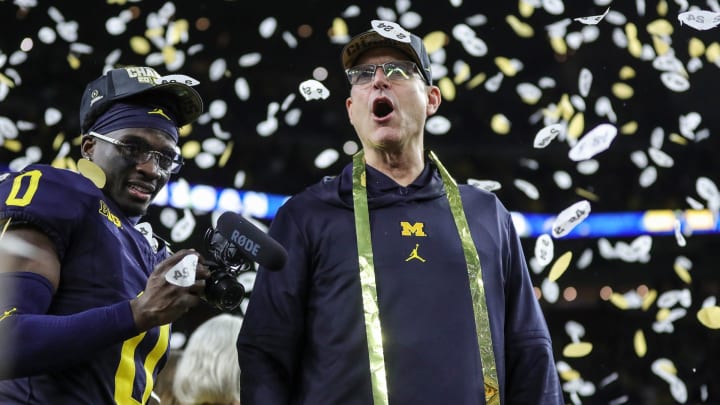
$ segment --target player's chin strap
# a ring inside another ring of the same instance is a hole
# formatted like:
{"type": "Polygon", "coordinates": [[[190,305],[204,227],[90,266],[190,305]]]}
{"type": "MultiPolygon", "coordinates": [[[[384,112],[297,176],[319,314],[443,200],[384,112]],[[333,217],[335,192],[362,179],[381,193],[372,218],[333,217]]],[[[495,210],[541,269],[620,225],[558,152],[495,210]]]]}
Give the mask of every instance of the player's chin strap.
{"type": "MultiPolygon", "coordinates": [[[[388,405],[388,390],[382,339],[382,334],[375,277],[367,196],[364,154],[362,150],[353,156],[353,195],[359,266],[372,386],[374,405],[388,405]]],[[[459,191],[456,183],[432,151],[427,155],[437,167],[442,177],[448,200],[458,231],[467,265],[479,349],[484,380],[486,404],[491,405],[500,405],[500,393],[485,294],[479,257],[464,212],[459,191]]]]}

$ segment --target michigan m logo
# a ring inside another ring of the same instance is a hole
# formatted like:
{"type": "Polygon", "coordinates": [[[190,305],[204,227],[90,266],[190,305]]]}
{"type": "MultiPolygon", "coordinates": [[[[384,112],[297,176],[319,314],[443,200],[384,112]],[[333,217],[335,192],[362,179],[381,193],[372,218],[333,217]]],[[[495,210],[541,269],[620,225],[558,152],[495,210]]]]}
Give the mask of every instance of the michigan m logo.
{"type": "Polygon", "coordinates": [[[411,225],[410,223],[405,221],[401,221],[400,224],[402,229],[401,234],[403,236],[410,236],[414,235],[420,237],[427,236],[423,229],[425,224],[421,222],[417,222],[411,225]]]}

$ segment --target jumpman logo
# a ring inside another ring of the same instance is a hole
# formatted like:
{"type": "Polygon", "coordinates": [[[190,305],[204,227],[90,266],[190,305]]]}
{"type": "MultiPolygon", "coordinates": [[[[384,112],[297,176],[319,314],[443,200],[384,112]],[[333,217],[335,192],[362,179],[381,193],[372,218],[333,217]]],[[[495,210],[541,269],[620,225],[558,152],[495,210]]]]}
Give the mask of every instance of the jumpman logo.
{"type": "Polygon", "coordinates": [[[411,260],[413,259],[417,259],[421,261],[421,262],[425,262],[426,260],[419,256],[418,251],[419,244],[416,244],[414,249],[411,252],[411,253],[407,259],[405,259],[406,262],[411,260]]]}
{"type": "Polygon", "coordinates": [[[148,112],[148,114],[155,114],[160,115],[165,118],[169,121],[171,121],[171,118],[167,115],[164,112],[161,108],[155,108],[155,109],[148,112]]]}

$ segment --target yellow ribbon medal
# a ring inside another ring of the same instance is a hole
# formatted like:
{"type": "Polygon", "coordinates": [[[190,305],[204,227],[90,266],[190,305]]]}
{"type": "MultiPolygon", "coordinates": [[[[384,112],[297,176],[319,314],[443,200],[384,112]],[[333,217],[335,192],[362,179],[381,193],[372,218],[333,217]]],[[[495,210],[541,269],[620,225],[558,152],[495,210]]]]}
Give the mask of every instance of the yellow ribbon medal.
{"type": "MultiPolygon", "coordinates": [[[[382,339],[382,332],[377,294],[377,287],[375,278],[367,197],[364,153],[362,150],[353,156],[353,195],[359,267],[368,348],[374,405],[388,405],[388,390],[382,339]]],[[[500,405],[500,393],[485,294],[479,257],[466,219],[457,184],[437,158],[433,152],[429,152],[429,158],[438,168],[444,183],[448,200],[462,244],[467,267],[479,349],[484,380],[486,404],[491,405],[500,405]]]]}

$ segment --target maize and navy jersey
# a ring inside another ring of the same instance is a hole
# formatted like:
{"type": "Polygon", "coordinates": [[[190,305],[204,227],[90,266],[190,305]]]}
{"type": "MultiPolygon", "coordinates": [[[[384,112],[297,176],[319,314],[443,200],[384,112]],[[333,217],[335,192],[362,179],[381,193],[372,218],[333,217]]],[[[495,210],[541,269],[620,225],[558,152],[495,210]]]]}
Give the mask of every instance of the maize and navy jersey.
{"type": "MultiPolygon", "coordinates": [[[[373,404],[371,378],[362,301],[352,197],[352,163],[336,178],[327,178],[288,200],[280,209],[270,227],[270,235],[284,245],[289,255],[285,267],[277,272],[260,267],[238,341],[243,405],[268,404],[373,404]]],[[[438,170],[428,163],[416,181],[404,188],[369,165],[366,170],[372,246],[390,404],[433,404],[478,405],[485,403],[482,371],[466,265],[459,236],[438,170]]],[[[564,404],[546,322],[535,296],[520,243],[508,211],[492,193],[461,184],[460,189],[464,209],[480,259],[503,404],[564,404]]]]}
{"type": "MultiPolygon", "coordinates": [[[[31,224],[49,236],[54,243],[61,265],[60,283],[47,314],[67,315],[132,299],[144,290],[149,275],[158,263],[169,255],[164,245],[156,252],[143,234],[134,227],[136,219],[126,218],[109,198],[89,180],[77,173],[44,165],[33,165],[0,181],[0,221],[22,222],[31,224]]],[[[141,404],[148,400],[157,373],[164,364],[169,341],[169,326],[165,325],[142,333],[131,339],[120,341],[92,355],[91,360],[67,365],[61,369],[50,370],[45,374],[23,378],[0,381],[0,403],[45,404],[141,404]]],[[[32,335],[22,339],[32,340],[32,335]]]]}

